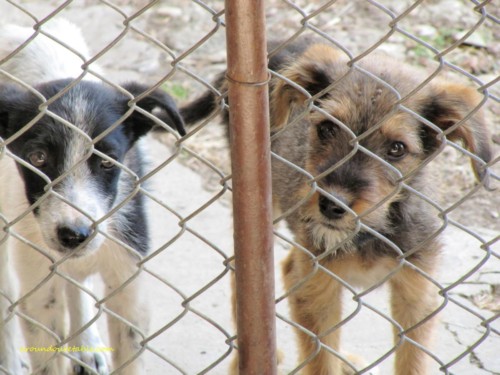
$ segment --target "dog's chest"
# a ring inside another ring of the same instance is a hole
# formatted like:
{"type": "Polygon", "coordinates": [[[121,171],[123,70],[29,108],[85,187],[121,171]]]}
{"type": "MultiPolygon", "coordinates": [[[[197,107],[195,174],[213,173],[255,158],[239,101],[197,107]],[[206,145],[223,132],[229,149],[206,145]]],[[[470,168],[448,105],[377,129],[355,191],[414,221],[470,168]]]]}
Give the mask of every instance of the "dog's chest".
{"type": "Polygon", "coordinates": [[[331,266],[329,268],[351,286],[357,288],[369,288],[384,281],[389,278],[391,274],[397,267],[397,261],[387,257],[379,257],[374,260],[367,261],[358,255],[351,255],[341,259],[332,260],[331,266]]]}

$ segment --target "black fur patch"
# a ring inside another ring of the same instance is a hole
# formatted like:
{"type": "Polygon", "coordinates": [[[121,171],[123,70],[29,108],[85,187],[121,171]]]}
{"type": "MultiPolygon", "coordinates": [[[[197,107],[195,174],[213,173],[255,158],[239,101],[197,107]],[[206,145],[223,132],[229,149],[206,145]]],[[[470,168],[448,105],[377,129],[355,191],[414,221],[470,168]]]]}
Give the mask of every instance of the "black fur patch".
{"type": "MultiPolygon", "coordinates": [[[[157,89],[137,102],[138,106],[151,114],[156,109],[155,116],[178,131],[181,136],[185,135],[184,122],[178,111],[175,103],[171,97],[166,93],[157,89]]],[[[155,124],[153,120],[135,110],[125,122],[126,123],[131,122],[131,125],[125,127],[125,132],[132,132],[132,137],[137,138],[147,133],[155,124]]],[[[135,96],[139,96],[148,90],[148,87],[133,82],[122,85],[125,89],[135,96]]],[[[124,112],[128,110],[128,99],[126,99],[124,112]]]]}
{"type": "MultiPolygon", "coordinates": [[[[93,139],[108,131],[112,125],[114,129],[94,145],[89,141],[89,151],[92,147],[114,160],[125,164],[138,176],[143,176],[141,156],[133,146],[138,139],[154,126],[154,122],[136,111],[121,123],[119,121],[129,109],[128,104],[130,98],[111,88],[99,83],[83,81],[74,86],[50,104],[49,110],[78,127],[93,139]]],[[[45,115],[20,136],[8,144],[9,150],[29,164],[29,156],[33,151],[42,150],[47,154],[47,163],[38,169],[52,181],[61,176],[65,171],[66,156],[74,151],[69,149],[71,137],[81,137],[78,132],[50,117],[45,115]]],[[[0,86],[0,135],[6,139],[22,128],[38,115],[38,108],[42,101],[31,93],[8,86],[0,86]]],[[[143,197],[138,193],[120,213],[128,229],[117,234],[123,241],[144,254],[149,249],[148,231],[145,215],[143,197]]],[[[109,209],[118,195],[120,177],[124,172],[117,166],[103,169],[101,156],[92,154],[86,161],[89,170],[100,191],[104,191],[109,209]]],[[[172,99],[165,93],[156,91],[137,102],[139,106],[147,112],[159,107],[163,114],[163,120],[183,132],[183,122],[172,99]]],[[[47,181],[31,169],[19,164],[18,169],[25,182],[26,195],[29,202],[33,205],[44,192],[47,181]]],[[[59,80],[40,85],[36,88],[45,98],[52,98],[68,86],[72,80],[59,80]]],[[[146,90],[142,85],[130,84],[126,88],[136,96],[146,90]]],[[[39,208],[34,210],[35,215],[39,214],[39,208]]],[[[47,308],[52,305],[49,301],[47,308]]]]}
{"type": "MultiPolygon", "coordinates": [[[[334,82],[329,75],[322,68],[314,66],[310,69],[311,77],[311,81],[306,84],[304,88],[313,96],[326,88],[334,82]]],[[[324,95],[320,98],[322,98],[326,95],[324,95]]]]}
{"type": "MultiPolygon", "coordinates": [[[[451,115],[450,111],[446,107],[442,106],[437,97],[432,97],[423,107],[421,111],[420,115],[435,125],[439,126],[439,119],[442,119],[443,117],[451,115]]],[[[439,147],[440,141],[437,139],[438,133],[437,133],[427,125],[422,123],[421,125],[420,134],[425,153],[430,154],[439,147]]]]}

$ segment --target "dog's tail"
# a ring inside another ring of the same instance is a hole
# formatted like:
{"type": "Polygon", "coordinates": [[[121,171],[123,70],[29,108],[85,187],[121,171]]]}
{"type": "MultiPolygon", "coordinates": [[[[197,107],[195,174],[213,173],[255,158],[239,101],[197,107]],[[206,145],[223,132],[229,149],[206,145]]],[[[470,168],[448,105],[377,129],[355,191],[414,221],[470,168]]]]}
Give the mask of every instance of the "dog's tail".
{"type": "Polygon", "coordinates": [[[216,91],[208,90],[199,97],[183,106],[181,106],[180,111],[181,115],[184,120],[186,126],[190,127],[211,116],[221,105],[220,105],[222,97],[216,94],[216,91]]]}
{"type": "MultiPolygon", "coordinates": [[[[214,89],[208,89],[199,97],[194,100],[187,103],[179,108],[180,116],[182,117],[185,127],[189,129],[191,127],[215,114],[221,107],[223,116],[225,123],[228,119],[228,114],[227,110],[223,104],[224,96],[226,89],[226,83],[224,74],[219,74],[216,78],[212,85],[214,89]]],[[[165,133],[166,129],[162,127],[155,127],[153,131],[160,134],[165,133]]]]}
{"type": "MultiPolygon", "coordinates": [[[[224,71],[216,77],[212,84],[214,89],[207,90],[201,96],[181,107],[180,112],[187,127],[191,127],[203,120],[208,118],[220,109],[223,117],[223,123],[227,125],[229,120],[228,116],[227,105],[229,104],[225,95],[227,91],[227,83],[224,71]]],[[[269,70],[278,71],[289,65],[312,44],[314,40],[308,37],[304,37],[290,44],[285,45],[283,41],[270,41],[268,44],[268,51],[274,51],[271,56],[268,64],[269,70]]],[[[270,80],[270,90],[271,92],[274,80],[270,80]]]]}

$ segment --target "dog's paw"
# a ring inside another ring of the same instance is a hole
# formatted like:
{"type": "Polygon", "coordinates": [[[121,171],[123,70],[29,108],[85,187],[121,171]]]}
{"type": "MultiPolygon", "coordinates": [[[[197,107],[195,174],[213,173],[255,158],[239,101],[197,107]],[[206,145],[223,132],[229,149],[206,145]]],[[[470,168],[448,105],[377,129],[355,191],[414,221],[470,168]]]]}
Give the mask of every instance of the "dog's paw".
{"type": "Polygon", "coordinates": [[[108,359],[106,354],[101,352],[82,352],[75,356],[84,363],[94,371],[92,372],[87,368],[73,361],[72,372],[73,375],[86,375],[95,374],[96,371],[100,375],[105,375],[109,374],[108,359]]]}
{"type": "MultiPolygon", "coordinates": [[[[363,358],[357,355],[347,353],[347,354],[344,353],[345,358],[358,370],[365,368],[368,364],[363,358]]],[[[345,363],[342,363],[342,375],[353,375],[358,373],[345,363]]],[[[369,375],[379,375],[378,367],[374,367],[364,374],[369,375]]]]}
{"type": "Polygon", "coordinates": [[[6,360],[6,362],[2,362],[0,358],[0,374],[4,374],[4,370],[5,372],[7,374],[11,374],[22,375],[30,373],[29,370],[29,365],[25,362],[22,360],[17,360],[17,358],[16,357],[13,364],[9,364],[6,360]]]}
{"type": "Polygon", "coordinates": [[[29,370],[29,365],[21,358],[11,353],[15,351],[7,352],[7,349],[2,353],[2,348],[0,344],[0,374],[10,374],[21,375],[28,374],[29,370]]]}
{"type": "MultiPolygon", "coordinates": [[[[229,374],[232,375],[238,375],[239,371],[238,366],[239,366],[238,359],[237,351],[236,351],[232,361],[230,364],[229,370],[229,374]]],[[[278,349],[276,353],[276,358],[278,370],[278,375],[284,375],[284,372],[280,370],[280,366],[284,361],[284,355],[282,351],[278,349]]]]}

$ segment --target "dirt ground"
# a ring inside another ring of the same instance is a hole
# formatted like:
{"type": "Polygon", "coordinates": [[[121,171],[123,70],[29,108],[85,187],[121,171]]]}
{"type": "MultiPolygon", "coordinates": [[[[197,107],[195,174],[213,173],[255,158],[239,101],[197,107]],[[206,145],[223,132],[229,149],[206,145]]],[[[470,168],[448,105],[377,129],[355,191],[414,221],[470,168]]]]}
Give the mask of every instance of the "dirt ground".
{"type": "MultiPolygon", "coordinates": [[[[444,65],[441,75],[487,88],[488,96],[484,110],[496,157],[491,164],[491,187],[498,190],[489,191],[476,184],[466,155],[448,146],[429,166],[435,175],[436,200],[452,224],[445,240],[452,245],[447,253],[447,272],[443,277],[443,285],[451,285],[483,259],[470,248],[479,246],[475,231],[491,242],[492,248],[488,261],[449,294],[471,310],[489,318],[497,334],[488,336],[479,350],[453,368],[455,375],[477,375],[500,374],[498,315],[500,311],[499,238],[500,190],[500,84],[498,79],[500,62],[500,26],[491,19],[474,10],[475,3],[464,0],[423,1],[412,10],[413,1],[403,0],[362,1],[268,0],[266,6],[268,38],[290,39],[301,29],[305,35],[321,31],[355,56],[385,39],[376,49],[398,60],[432,72],[440,66],[431,49],[446,51],[443,58],[453,66],[444,65]],[[302,25],[302,14],[317,14],[302,25]],[[461,36],[475,27],[475,32],[463,42],[461,36]],[[454,253],[457,243],[465,249],[458,254],[454,253]],[[404,18],[396,17],[406,9],[411,9],[404,18]],[[428,45],[416,42],[415,37],[428,45]]],[[[160,356],[148,353],[148,374],[204,373],[206,367],[220,359],[223,363],[205,371],[215,375],[227,373],[227,347],[224,343],[234,332],[230,317],[228,275],[224,263],[232,250],[231,215],[231,195],[221,189],[220,179],[230,173],[229,153],[224,130],[217,117],[187,139],[173,164],[158,173],[153,184],[163,204],[151,203],[155,249],[164,246],[169,250],[156,257],[150,270],[162,278],[151,277],[151,291],[155,305],[152,331],[166,330],[150,343],[160,356]],[[179,230],[177,213],[190,218],[188,231],[170,245],[179,230]],[[200,206],[208,208],[197,213],[200,206]]],[[[94,53],[102,53],[97,60],[112,82],[117,83],[136,79],[154,84],[158,82],[181,104],[198,96],[214,76],[225,69],[225,35],[222,0],[191,1],[183,0],[162,0],[148,7],[148,0],[72,1],[59,15],[80,25],[94,53]],[[132,17],[124,39],[118,40],[124,28],[124,16],[132,17]],[[172,62],[179,60],[176,68],[172,70],[172,62]],[[109,51],[107,46],[117,41],[109,51]]],[[[451,361],[463,351],[473,347],[484,332],[478,321],[470,321],[467,313],[450,303],[452,311],[444,320],[441,336],[443,357],[451,361]]],[[[384,331],[372,341],[372,330],[384,324],[382,317],[365,311],[369,323],[350,330],[349,349],[357,350],[357,343],[366,341],[370,348],[371,360],[377,360],[390,340],[384,331]]],[[[292,329],[283,319],[278,319],[280,348],[287,352],[284,368],[291,371],[295,365],[292,329]]],[[[18,4],[42,20],[64,2],[60,0],[19,0],[18,4]]],[[[0,22],[33,23],[32,18],[5,1],[0,0],[0,22]]],[[[152,157],[158,166],[176,152],[173,136],[162,139],[168,147],[152,142],[152,157]]],[[[286,256],[289,246],[279,240],[276,247],[278,260],[286,256]]],[[[498,18],[499,10],[491,1],[485,8],[487,13],[498,18]]],[[[286,301],[277,306],[281,316],[287,318],[286,301]]],[[[374,294],[369,303],[377,304],[380,295],[374,294]]],[[[386,363],[379,374],[391,373],[386,363]]]]}

